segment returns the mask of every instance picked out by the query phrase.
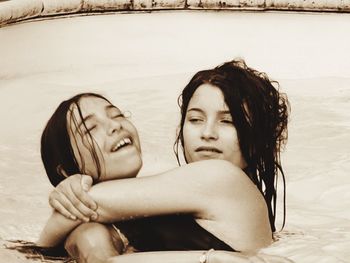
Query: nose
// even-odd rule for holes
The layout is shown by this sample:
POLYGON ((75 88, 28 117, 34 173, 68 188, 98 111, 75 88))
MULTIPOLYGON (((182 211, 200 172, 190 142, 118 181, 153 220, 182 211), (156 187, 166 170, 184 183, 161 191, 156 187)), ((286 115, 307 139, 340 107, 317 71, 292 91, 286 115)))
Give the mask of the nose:
POLYGON ((107 131, 108 135, 112 135, 116 132, 118 132, 123 128, 121 122, 120 122, 116 120, 109 120, 108 126, 107 127, 107 131))
POLYGON ((216 127, 214 123, 210 122, 206 122, 205 125, 203 125, 201 133, 201 139, 206 140, 216 140, 218 139, 218 135, 216 127))

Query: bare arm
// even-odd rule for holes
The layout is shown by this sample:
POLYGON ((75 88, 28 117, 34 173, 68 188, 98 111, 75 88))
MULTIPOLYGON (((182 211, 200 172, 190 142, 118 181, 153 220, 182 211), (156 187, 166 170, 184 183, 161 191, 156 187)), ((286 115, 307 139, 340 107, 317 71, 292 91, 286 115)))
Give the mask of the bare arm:
POLYGON ((71 257, 78 259, 78 262, 84 262, 88 263, 91 262, 95 263, 99 262, 103 262, 105 263, 108 258, 119 255, 126 249, 124 244, 118 233, 114 230, 112 226, 98 223, 83 223, 73 230, 69 235, 65 242, 65 248, 71 257))
POLYGON ((65 239, 71 231, 81 223, 81 221, 68 219, 59 213, 55 211, 53 211, 52 215, 51 215, 46 224, 40 235, 38 242, 37 240, 37 244, 38 246, 47 247, 53 247, 57 245, 65 239))
POLYGON ((203 251, 168 251, 164 252, 153 252, 139 253, 127 254, 111 258, 106 262, 111 263, 139 263, 137 262, 149 263, 198 263, 200 258, 204 255, 206 255, 206 262, 215 263, 263 263, 267 262, 272 263, 292 263, 292 261, 288 259, 282 257, 263 254, 257 254, 247 255, 240 253, 236 252, 220 251, 214 251, 210 253, 203 251))
POLYGON ((183 213, 191 213, 203 227, 239 251, 255 250, 270 244, 272 240, 272 235, 268 218, 266 204, 262 196, 256 187, 242 170, 225 161, 219 160, 209 160, 192 163, 157 175, 145 177, 110 181, 97 184, 89 192, 98 205, 98 222, 112 222, 126 220, 131 218, 166 214, 183 213))
MULTIPOLYGON (((222 161, 215 160, 202 163, 205 165, 199 165, 200 162, 175 169, 158 175, 146 177, 110 181, 97 184, 89 191, 93 198, 98 204, 98 222, 104 223, 127 220, 133 217, 138 217, 177 213, 190 213, 201 217, 200 213, 205 213, 209 205, 205 198, 209 198, 214 204, 219 192, 208 188, 212 183, 225 180, 222 176, 220 180, 215 173, 209 172, 209 168, 214 169, 215 165, 221 164, 219 169, 229 168, 228 163, 222 161)), ((56 212, 53 212, 40 236, 38 243, 43 246, 54 246, 60 242, 77 226, 82 222, 69 219, 56 212)), ((219 174, 223 174, 221 171, 215 170, 219 174)))
POLYGON ((90 194, 98 205, 97 212, 99 216, 98 221, 103 222, 123 221, 131 218, 166 214, 183 213, 191 213, 200 225, 235 249, 241 251, 252 251, 269 245, 272 241, 272 235, 265 201, 256 187, 242 170, 235 167, 226 161, 218 160, 209 160, 189 164, 154 176, 119 180, 108 182, 100 183, 92 187, 90 194))
POLYGON ((213 209, 221 205, 224 199, 232 203, 234 197, 239 193, 233 189, 233 182, 240 177, 249 180, 241 170, 235 168, 226 161, 216 160, 207 161, 193 163, 156 175, 137 178, 126 179, 103 182, 93 186, 89 193, 98 205, 97 213, 99 222, 111 222, 127 220, 134 217, 138 217, 169 214, 180 213, 189 213, 198 218, 215 219, 207 212, 213 212, 213 209))

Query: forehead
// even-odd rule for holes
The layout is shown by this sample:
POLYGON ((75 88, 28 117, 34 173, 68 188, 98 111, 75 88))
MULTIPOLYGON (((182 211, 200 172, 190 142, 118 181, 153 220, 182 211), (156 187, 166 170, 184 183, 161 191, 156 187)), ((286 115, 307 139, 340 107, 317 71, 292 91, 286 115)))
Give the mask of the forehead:
POLYGON ((224 96, 220 88, 210 84, 203 84, 197 88, 192 97, 189 103, 189 109, 193 107, 199 107, 202 109, 210 109, 223 110, 227 110, 228 108, 224 100, 224 96))
MULTIPOLYGON (((101 98, 90 96, 86 97, 82 97, 79 101, 78 103, 83 116, 94 113, 94 112, 105 111, 106 107, 108 106, 112 106, 109 102, 101 98)), ((73 111, 76 111, 77 109, 76 105, 73 106, 73 111)))
MULTIPOLYGON (((89 115, 98 115, 99 113, 103 113, 110 108, 116 109, 116 110, 120 111, 119 109, 104 99, 92 96, 86 96, 88 97, 83 97, 79 100, 78 104, 83 118, 84 118, 89 115)), ((73 104, 71 106, 71 112, 76 118, 80 119, 80 114, 78 113, 78 109, 77 105, 73 104)))

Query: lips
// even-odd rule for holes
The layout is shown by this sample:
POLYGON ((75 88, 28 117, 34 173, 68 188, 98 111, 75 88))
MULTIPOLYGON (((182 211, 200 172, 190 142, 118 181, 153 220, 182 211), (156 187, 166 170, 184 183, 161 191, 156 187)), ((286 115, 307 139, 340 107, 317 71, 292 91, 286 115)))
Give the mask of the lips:
POLYGON ((200 152, 215 153, 222 153, 222 151, 215 147, 209 146, 200 146, 202 147, 198 147, 195 151, 196 152, 200 152))
POLYGON ((111 148, 111 152, 116 152, 125 147, 133 144, 131 137, 126 136, 126 137, 121 138, 121 139, 116 141, 112 146, 111 148))

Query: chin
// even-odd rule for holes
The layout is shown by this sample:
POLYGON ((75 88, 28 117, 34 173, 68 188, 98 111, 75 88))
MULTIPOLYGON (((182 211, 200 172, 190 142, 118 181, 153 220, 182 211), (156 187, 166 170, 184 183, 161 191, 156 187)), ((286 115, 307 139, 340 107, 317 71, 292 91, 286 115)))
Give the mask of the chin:
POLYGON ((130 158, 128 161, 123 163, 121 168, 121 165, 115 165, 109 168, 109 172, 106 173, 110 175, 111 176, 106 176, 106 180, 112 180, 119 179, 132 178, 136 177, 140 170, 142 166, 142 162, 141 158, 130 158))

